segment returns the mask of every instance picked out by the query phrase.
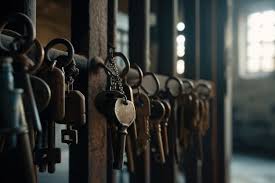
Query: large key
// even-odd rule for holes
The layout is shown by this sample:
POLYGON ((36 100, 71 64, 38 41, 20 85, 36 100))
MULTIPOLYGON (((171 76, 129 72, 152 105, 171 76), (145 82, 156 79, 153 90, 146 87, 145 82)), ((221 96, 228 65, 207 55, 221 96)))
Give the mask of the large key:
POLYGON ((149 97, 143 93, 138 93, 134 95, 135 101, 136 113, 137 119, 136 117, 137 133, 137 155, 139 155, 145 151, 149 143, 150 137, 149 117, 150 117, 151 114, 150 101, 149 97))
POLYGON ((116 169, 122 169, 123 163, 123 156, 125 151, 126 137, 128 133, 127 128, 132 124, 135 119, 136 115, 134 103, 131 101, 127 100, 125 96, 121 93, 117 91, 106 91, 98 94, 96 98, 96 105, 99 111, 105 115, 108 121, 112 124, 116 124, 117 128, 117 144, 114 151, 114 157, 113 168, 116 169))
POLYGON ((45 60, 46 61, 42 68, 38 74, 38 76, 42 78, 49 86, 51 90, 51 98, 49 104, 46 109, 42 111, 41 115, 44 123, 45 123, 45 130, 46 128, 48 133, 47 140, 47 148, 37 149, 36 153, 36 158, 47 162, 48 170, 49 173, 55 173, 55 164, 61 162, 61 152, 60 148, 55 148, 55 122, 63 120, 65 113, 65 77, 63 71, 55 66, 56 61, 45 60))
POLYGON ((171 107, 170 103, 166 100, 162 100, 161 102, 162 102, 165 108, 165 115, 163 120, 161 124, 161 130, 163 142, 164 152, 165 150, 165 155, 167 156, 169 155, 169 151, 168 134, 168 124, 171 114, 171 107))
POLYGON ((150 123, 152 131, 151 135, 152 141, 156 141, 157 145, 157 146, 154 147, 154 143, 152 146, 152 151, 155 155, 155 160, 163 164, 164 162, 165 164, 165 156, 164 151, 162 138, 161 131, 161 123, 165 115, 165 107, 160 100, 152 100, 151 103, 151 110, 150 123))

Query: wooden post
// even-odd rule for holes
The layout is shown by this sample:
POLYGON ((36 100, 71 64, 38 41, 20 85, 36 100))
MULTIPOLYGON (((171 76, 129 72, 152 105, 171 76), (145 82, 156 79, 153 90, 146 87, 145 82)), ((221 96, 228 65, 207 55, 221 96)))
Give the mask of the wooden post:
POLYGON ((96 110, 94 102, 95 96, 101 91, 105 90, 106 84, 106 74, 102 69, 98 70, 92 70, 92 66, 94 62, 93 58, 97 56, 103 59, 107 58, 107 12, 108 0, 83 0, 81 1, 72 1, 72 9, 71 28, 72 42, 77 53, 87 56, 89 60, 87 67, 86 80, 81 80, 82 88, 86 96, 87 116, 87 125, 80 130, 79 145, 71 146, 70 159, 70 183, 103 183, 107 182, 107 123, 105 117, 96 110))

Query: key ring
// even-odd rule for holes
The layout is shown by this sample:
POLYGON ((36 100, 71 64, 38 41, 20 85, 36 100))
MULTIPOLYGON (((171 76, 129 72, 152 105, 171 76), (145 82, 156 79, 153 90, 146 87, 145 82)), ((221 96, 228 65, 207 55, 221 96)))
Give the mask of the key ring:
POLYGON ((10 16, 1 24, 0 29, 0 34, 2 34, 5 29, 6 26, 12 24, 16 25, 20 22, 23 22, 26 32, 25 35, 21 35, 21 37, 19 38, 15 38, 9 46, 8 48, 4 46, 1 40, 0 41, 0 47, 2 50, 4 52, 8 54, 22 54, 28 51, 31 47, 35 38, 35 33, 33 24, 30 18, 24 14, 22 13, 17 13, 12 16, 10 16))
POLYGON ((165 88, 171 96, 175 98, 181 95, 183 90, 183 82, 177 77, 173 76, 171 77, 170 77, 166 80, 165 84, 165 88), (177 93, 173 92, 169 86, 169 85, 172 81, 176 81, 176 82, 178 86, 179 91, 177 93))
POLYGON ((181 79, 183 88, 182 93, 183 95, 187 95, 193 92, 194 88, 194 82, 192 80, 188 79, 182 79, 182 81, 181 79))
POLYGON ((133 88, 131 89, 137 89, 141 86, 143 78, 143 72, 140 67, 136 64, 134 63, 135 64, 131 64, 131 68, 137 71, 138 73, 138 82, 136 83, 132 83, 129 85, 133 88))
POLYGON ((150 97, 157 97, 159 93, 160 89, 160 82, 155 73, 151 72, 146 72, 143 77, 143 82, 144 80, 144 78, 147 77, 152 77, 156 85, 156 91, 154 93, 150 94, 150 92, 142 85, 139 87, 150 97))
POLYGON ((204 100, 206 100, 210 98, 211 98, 211 92, 212 94, 211 86, 208 86, 211 84, 207 83, 205 82, 207 81, 198 81, 195 86, 195 90, 198 94, 198 96, 204 100))
MULTIPOLYGON (((124 54, 120 52, 116 52, 111 48, 109 51, 108 57, 107 58, 105 62, 106 65, 108 61, 109 63, 111 59, 112 60, 113 60, 117 57, 121 58, 123 61, 125 65, 125 67, 119 75, 122 79, 124 79, 128 73, 130 69, 130 63, 128 59, 124 54)), ((116 75, 114 74, 112 73, 112 75, 116 75)))
POLYGON ((75 53, 74 48, 70 41, 69 41, 66 39, 61 38, 57 38, 52 40, 46 45, 45 50, 45 58, 47 62, 50 62, 47 64, 54 62, 55 59, 56 61, 56 65, 59 67, 65 67, 70 64, 73 61, 74 51, 75 53), (50 57, 50 53, 49 55, 50 49, 51 49, 55 46, 61 44, 59 45, 64 45, 67 49, 67 55, 62 55, 55 57, 57 58, 51 59, 50 57))

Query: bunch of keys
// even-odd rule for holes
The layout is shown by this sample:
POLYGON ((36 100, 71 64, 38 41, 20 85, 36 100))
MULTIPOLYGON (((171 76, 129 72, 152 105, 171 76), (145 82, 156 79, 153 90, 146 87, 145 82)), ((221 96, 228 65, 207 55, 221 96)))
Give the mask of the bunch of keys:
POLYGON ((96 104, 97 108, 101 113, 105 115, 108 121, 117 135, 116 136, 115 142, 116 146, 112 148, 114 157, 113 162, 113 169, 122 169, 123 163, 123 158, 125 151, 126 141, 127 133, 128 135, 127 129, 134 121, 136 117, 135 107, 133 102, 127 99, 127 97, 124 92, 123 88, 122 79, 128 73, 130 65, 128 60, 122 53, 118 52, 114 52, 112 48, 109 51, 109 55, 107 59, 107 65, 103 65, 109 77, 108 82, 109 80, 109 88, 105 91, 98 94, 96 98, 96 104), (117 66, 115 62, 115 57, 120 57, 124 61, 126 66, 122 73, 120 75, 117 66))
POLYGON ((45 48, 45 63, 41 67, 37 75, 45 81, 49 86, 51 90, 51 98, 49 104, 46 109, 41 112, 41 114, 43 121, 43 134, 39 136, 35 153, 35 163, 39 166, 39 170, 42 172, 46 171, 47 166, 48 168, 48 173, 55 173, 55 163, 61 163, 61 149, 55 147, 55 123, 63 120, 65 116, 65 108, 66 110, 65 102, 66 92, 64 71, 56 65, 67 66, 64 64, 69 64, 71 63, 74 52, 73 48, 69 41, 62 39, 54 39, 47 44, 45 48), (53 61, 49 56, 49 52, 51 48, 58 44, 64 44, 68 49, 68 56, 56 58, 53 61))

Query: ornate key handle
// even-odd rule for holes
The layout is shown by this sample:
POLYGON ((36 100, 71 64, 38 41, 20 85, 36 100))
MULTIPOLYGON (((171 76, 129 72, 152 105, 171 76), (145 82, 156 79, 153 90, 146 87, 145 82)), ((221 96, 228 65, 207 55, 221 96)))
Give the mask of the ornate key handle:
POLYGON ((14 57, 15 57, 15 62, 17 61, 22 62, 21 65, 23 65, 25 71, 30 72, 28 73, 34 74, 38 69, 41 65, 44 59, 44 50, 42 45, 35 37, 34 31, 34 27, 31 20, 25 15, 21 13, 18 13, 13 16, 9 17, 3 24, 1 24, 0 30, 0 34, 3 34, 9 36, 13 38, 12 42, 4 45, 2 41, 0 41, 0 45, 1 51, 3 54, 10 55, 14 57), (8 25, 12 24, 16 24, 19 22, 23 22, 24 26, 24 30, 26 30, 26 31, 25 35, 22 35, 13 30, 5 29, 8 25), (32 52, 36 54, 32 54, 38 58, 32 58, 30 59, 27 55, 32 52))
POLYGON ((74 48, 70 41, 69 41, 66 39, 61 38, 57 38, 52 40, 46 45, 45 50, 45 59, 49 65, 54 65, 54 62, 56 62, 56 66, 61 67, 65 67, 69 65, 73 60, 74 52, 75 54, 74 48), (65 46, 67 50, 65 51, 69 54, 67 55, 61 55, 55 58, 50 58, 50 49, 51 49, 58 45, 62 45, 65 46))
POLYGON ((145 93, 146 94, 150 97, 154 98, 157 97, 160 91, 160 82, 155 73, 151 72, 146 72, 143 77, 142 83, 140 87, 141 87, 141 88, 145 93), (149 82, 146 83, 146 80, 147 78, 152 79, 156 86, 154 89, 156 90, 154 91, 148 91, 148 90, 145 85, 147 84, 152 85, 152 83, 151 82, 147 83, 149 82))

